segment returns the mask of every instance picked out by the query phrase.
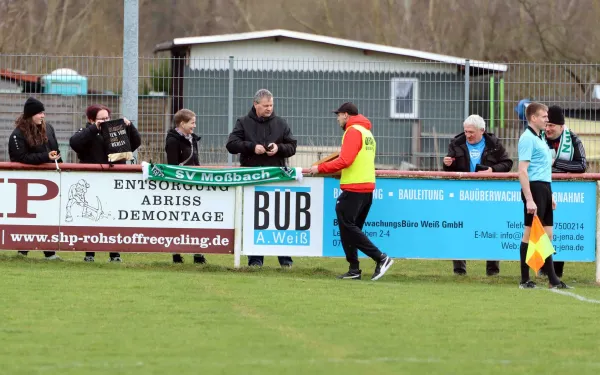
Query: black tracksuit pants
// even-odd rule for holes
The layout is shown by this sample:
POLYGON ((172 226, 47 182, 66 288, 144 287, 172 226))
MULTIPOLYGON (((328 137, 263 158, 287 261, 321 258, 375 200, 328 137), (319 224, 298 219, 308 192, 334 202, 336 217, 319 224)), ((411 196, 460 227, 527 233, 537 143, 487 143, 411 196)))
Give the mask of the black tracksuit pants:
POLYGON ((372 193, 361 193, 345 191, 338 197, 336 204, 336 211, 342 246, 346 255, 346 259, 350 264, 350 269, 359 270, 358 250, 360 250, 365 254, 377 262, 381 259, 382 253, 370 240, 362 231, 362 229, 368 215, 372 202, 373 197, 372 193))
MULTIPOLYGON (((495 274, 499 273, 499 261, 492 261, 488 260, 487 262, 486 260, 486 272, 488 275, 495 274)), ((466 261, 464 260, 453 260, 453 265, 454 273, 466 273, 466 261)))
MULTIPOLYGON (((120 253, 114 252, 110 252, 109 255, 110 258, 120 257, 120 253)), ((85 254, 86 258, 88 256, 95 257, 95 252, 86 252, 85 254)))

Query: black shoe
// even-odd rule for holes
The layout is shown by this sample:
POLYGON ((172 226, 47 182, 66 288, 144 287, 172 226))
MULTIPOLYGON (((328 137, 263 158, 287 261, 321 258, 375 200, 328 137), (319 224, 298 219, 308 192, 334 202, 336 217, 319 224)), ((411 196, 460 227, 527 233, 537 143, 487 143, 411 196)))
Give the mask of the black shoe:
POLYGON ((173 257, 173 263, 184 263, 184 258, 180 255, 182 254, 174 254, 173 257))
POLYGON ((529 280, 525 282, 521 282, 519 285, 519 288, 522 289, 533 289, 537 288, 537 287, 534 281, 529 280))
POLYGON ((560 283, 556 285, 550 285, 550 289, 573 289, 573 288, 567 285, 562 281, 560 281, 560 283))
POLYGON ((18 251, 17 255, 23 256, 27 256, 28 255, 28 251, 18 251))
POLYGON ((458 270, 454 270, 454 274, 460 276, 465 276, 467 274, 466 270, 456 269, 458 270))
POLYGON ((486 275, 489 276, 495 276, 499 274, 499 271, 495 271, 496 270, 492 271, 486 271, 486 275))
POLYGON ((341 275, 337 276, 337 279, 345 279, 360 280, 362 271, 360 270, 356 270, 350 269, 349 271, 341 275))
POLYGON ((194 263, 202 264, 206 264, 207 261, 206 260, 205 256, 202 254, 195 254, 194 257, 194 263))
POLYGON ((394 262, 391 258, 384 254, 382 259, 378 262, 376 266, 375 271, 371 279, 373 281, 375 281, 379 279, 384 275, 394 262))
POLYGON ((283 263, 285 264, 281 264, 280 266, 285 269, 291 269, 292 267, 292 263, 283 263))

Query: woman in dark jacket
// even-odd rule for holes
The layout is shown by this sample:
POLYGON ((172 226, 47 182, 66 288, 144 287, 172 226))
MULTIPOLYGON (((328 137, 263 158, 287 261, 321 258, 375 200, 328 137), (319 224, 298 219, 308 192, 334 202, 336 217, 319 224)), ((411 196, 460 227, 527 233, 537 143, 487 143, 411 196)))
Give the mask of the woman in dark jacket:
MULTIPOLYGON (((18 162, 26 164, 38 165, 43 163, 62 162, 57 141, 53 127, 45 122, 45 109, 43 103, 33 97, 29 97, 25 103, 23 114, 18 117, 15 122, 15 128, 9 139, 9 156, 11 162, 18 162)), ((44 251, 45 258, 49 260, 58 260, 61 258, 52 251, 44 251)), ((27 256, 28 251, 19 251, 20 255, 27 256)))
MULTIPOLYGON (((167 164, 174 165, 199 166, 198 147, 198 143, 200 139, 194 132, 196 125, 196 116, 193 111, 186 109, 181 109, 174 115, 174 122, 175 126, 167 132, 165 149, 167 156, 167 164)), ((194 254, 194 263, 206 263, 205 255, 199 254, 194 254)), ((173 254, 173 263, 183 263, 183 257, 179 254, 173 254)))
MULTIPOLYGON (((77 153, 80 163, 89 164, 108 164, 108 152, 105 148, 105 144, 100 131, 103 122, 111 120, 111 110, 107 107, 103 105, 92 105, 86 109, 86 114, 87 122, 85 127, 79 129, 70 139, 70 147, 77 153)), ((141 138, 139 133, 135 126, 127 119, 123 118, 126 126, 126 130, 130 143, 132 152, 138 149, 141 144, 141 138)), ((120 160, 112 164, 125 164, 126 160, 120 160)))
MULTIPOLYGON (((100 132, 103 122, 111 120, 111 110, 107 107, 103 105, 92 105, 86 109, 86 114, 87 122, 85 127, 78 130, 70 139, 70 147, 77 153, 80 163, 87 164, 109 164, 108 155, 103 138, 100 132)), ((123 118, 126 126, 126 130, 130 143, 132 152, 136 150, 141 144, 141 137, 135 126, 127 119, 123 118)), ((109 262, 121 262, 120 254, 116 252, 109 252, 109 262)), ((87 262, 94 262, 95 258, 95 252, 86 252, 84 259, 87 262)), ((119 160, 112 164, 125 164, 127 160, 119 160)))

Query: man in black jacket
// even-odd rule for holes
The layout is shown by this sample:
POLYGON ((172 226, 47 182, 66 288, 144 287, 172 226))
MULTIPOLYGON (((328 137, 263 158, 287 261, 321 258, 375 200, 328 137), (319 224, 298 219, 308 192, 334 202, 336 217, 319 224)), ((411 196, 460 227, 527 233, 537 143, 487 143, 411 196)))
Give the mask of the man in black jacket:
MULTIPOLYGON (((447 156, 443 160, 443 169, 446 171, 469 172, 509 172, 514 162, 509 158, 505 149, 496 136, 491 133, 485 132, 485 121, 480 115, 470 115, 463 123, 464 132, 452 139, 449 145, 447 156)), ((458 275, 466 275, 466 260, 453 260, 454 273, 458 275)), ((486 261, 486 274, 490 276, 499 274, 499 261, 486 261)))
MULTIPOLYGON (((280 167, 286 166, 286 159, 296 154, 297 143, 286 121, 282 118, 275 115, 273 108, 273 96, 271 92, 265 89, 260 89, 255 93, 253 106, 247 115, 237 120, 235 127, 229 136, 226 147, 230 154, 240 154, 240 166, 247 167, 275 166, 280 167)), ((249 266, 263 266, 264 256, 249 256, 248 262, 249 266)), ((292 257, 279 256, 279 262, 282 267, 292 267, 292 257)))
MULTIPOLYGON (((553 153, 552 173, 585 173, 587 167, 587 163, 585 151, 583 144, 577 135, 565 125, 565 118, 562 108, 558 106, 550 106, 548 109, 548 122, 545 128, 545 135, 546 141, 553 153)), ((562 279, 564 267, 564 262, 554 261, 554 268, 557 276, 562 279)), ((540 269, 540 276, 546 276, 544 272, 540 269)))
MULTIPOLYGON (((111 112, 108 107, 101 105, 92 105, 86 109, 87 124, 85 128, 80 128, 79 131, 72 135, 69 142, 72 149, 77 153, 80 163, 89 164, 109 164, 107 149, 106 151, 104 140, 100 132, 101 127, 103 122, 111 120, 111 112)), ((130 121, 125 118, 126 130, 130 143, 132 152, 136 150, 141 144, 141 138, 139 133, 130 121)), ((115 252, 109 252, 109 260, 112 262, 121 262, 120 254, 115 252)), ((95 252, 87 252, 83 260, 87 262, 94 262, 95 252)), ((126 160, 121 160, 113 163, 116 164, 125 164, 126 160)))

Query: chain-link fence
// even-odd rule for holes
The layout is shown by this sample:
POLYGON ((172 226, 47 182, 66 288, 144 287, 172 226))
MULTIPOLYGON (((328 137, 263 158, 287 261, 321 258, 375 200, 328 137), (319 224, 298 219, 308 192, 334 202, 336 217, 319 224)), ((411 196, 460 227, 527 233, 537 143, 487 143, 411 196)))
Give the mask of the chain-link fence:
MULTIPOLYGON (((373 132, 378 142, 377 167, 388 169, 441 170, 441 158, 446 154, 448 142, 462 130, 462 122, 467 115, 477 112, 487 121, 487 131, 495 133, 503 142, 512 158, 516 159, 516 144, 525 124, 519 114, 528 100, 561 105, 565 110, 567 126, 581 137, 585 147, 591 171, 598 171, 600 147, 596 121, 600 105, 600 85, 596 85, 600 64, 517 63, 470 66, 468 60, 457 63, 406 61, 400 63, 305 60, 262 60, 150 57, 139 59, 140 92, 136 125, 141 132, 143 141, 137 159, 165 162, 164 145, 166 133, 172 125, 172 115, 181 108, 189 108, 197 114, 197 134, 201 136, 201 163, 205 165, 224 165, 237 160, 226 152, 224 145, 236 119, 247 114, 251 107, 254 93, 261 88, 268 88, 275 95, 275 113, 287 120, 298 141, 297 155, 289 161, 290 165, 306 167, 339 148, 341 133, 332 111, 345 101, 351 101, 373 122, 373 132)), ((35 96, 45 104, 47 121, 54 126, 65 161, 77 162, 77 157, 68 147, 70 135, 86 124, 85 109, 91 104, 103 104, 112 109, 113 117, 121 116, 122 57, 81 57, 14 55, 0 55, 0 140, 0 160, 8 161, 7 140, 28 96, 35 96)))

